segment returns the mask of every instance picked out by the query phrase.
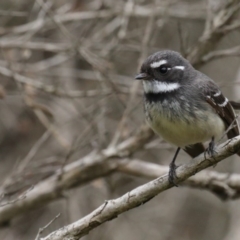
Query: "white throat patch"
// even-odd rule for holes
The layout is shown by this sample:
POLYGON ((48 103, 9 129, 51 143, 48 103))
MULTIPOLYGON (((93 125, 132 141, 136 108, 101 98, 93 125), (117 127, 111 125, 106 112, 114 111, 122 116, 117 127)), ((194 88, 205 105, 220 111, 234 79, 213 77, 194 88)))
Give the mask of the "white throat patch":
POLYGON ((145 93, 162 93, 171 92, 180 88, 180 84, 178 83, 170 83, 162 82, 154 80, 150 81, 143 81, 143 86, 145 93))

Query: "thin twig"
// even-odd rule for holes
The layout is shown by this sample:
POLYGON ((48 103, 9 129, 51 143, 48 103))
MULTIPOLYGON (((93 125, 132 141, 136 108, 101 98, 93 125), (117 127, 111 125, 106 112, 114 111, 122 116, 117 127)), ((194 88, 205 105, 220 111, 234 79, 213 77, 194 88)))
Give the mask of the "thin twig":
MULTIPOLYGON (((129 210, 135 208, 144 204, 160 193, 174 186, 168 182, 168 173, 158 178, 134 189, 120 197, 116 199, 109 200, 96 209, 92 212, 83 218, 50 234, 41 240, 58 240, 79 239, 84 236, 92 230, 109 220, 116 218, 120 214, 129 210)), ((176 172, 178 177, 177 178, 177 184, 185 180, 189 177, 210 166, 212 166, 219 162, 228 156, 233 154, 240 150, 240 137, 235 137, 229 144, 221 145, 217 154, 212 158, 205 158, 203 153, 192 161, 177 168, 176 172)))
POLYGON ((61 214, 60 213, 56 215, 48 224, 41 228, 40 227, 37 235, 35 239, 36 240, 40 240, 41 235, 44 231, 46 229, 58 218, 59 218, 61 214))

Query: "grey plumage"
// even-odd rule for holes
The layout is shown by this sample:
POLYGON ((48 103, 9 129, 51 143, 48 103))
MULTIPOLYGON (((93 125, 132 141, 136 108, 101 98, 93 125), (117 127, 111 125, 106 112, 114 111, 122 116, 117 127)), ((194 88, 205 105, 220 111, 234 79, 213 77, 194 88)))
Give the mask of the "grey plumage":
POLYGON ((211 91, 218 92, 219 90, 217 86, 210 78, 193 68, 190 63, 179 54, 172 51, 164 51, 153 54, 142 65, 141 71, 146 73, 153 79, 148 81, 153 81, 168 83, 178 83, 180 87, 174 91, 168 92, 162 92, 158 93, 154 92, 145 92, 145 109, 147 121, 156 133, 160 135, 169 142, 181 147, 183 147, 201 142, 204 142, 212 138, 219 139, 223 133, 225 129, 224 121, 220 118, 218 114, 209 104, 206 100, 206 93, 211 85, 211 91), (157 62, 166 60, 166 65, 168 65, 171 70, 169 74, 163 75, 157 69, 151 68, 151 63, 157 62), (175 66, 180 66, 184 67, 184 70, 174 69, 175 66))
MULTIPOLYGON (((224 97, 216 83, 207 76, 193 68, 191 64, 177 52, 167 50, 158 52, 148 57, 142 65, 140 74, 135 78, 143 80, 144 96, 144 103, 147 122, 155 132, 163 137, 167 141, 186 150, 190 155, 194 157, 204 150, 201 143, 211 140, 210 148, 214 147, 214 140, 219 139, 224 133, 227 128, 236 120, 234 111, 228 99, 224 97), (196 155, 194 152, 193 147, 196 147, 196 155)), ((227 134, 229 138, 239 135, 239 129, 237 123, 227 134)), ((174 164, 175 158, 172 163, 174 164)))

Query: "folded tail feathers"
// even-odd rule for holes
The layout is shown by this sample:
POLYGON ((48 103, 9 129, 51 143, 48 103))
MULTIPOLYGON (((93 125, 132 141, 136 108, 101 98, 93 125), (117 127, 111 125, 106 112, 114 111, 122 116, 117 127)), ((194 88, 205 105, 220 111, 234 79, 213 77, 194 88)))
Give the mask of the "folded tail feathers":
POLYGON ((205 151, 205 148, 203 144, 201 143, 195 143, 197 144, 190 145, 185 147, 183 150, 187 153, 193 158, 197 157, 199 155, 205 151))
POLYGON ((238 102, 233 101, 229 101, 232 106, 235 110, 240 110, 240 103, 238 102))

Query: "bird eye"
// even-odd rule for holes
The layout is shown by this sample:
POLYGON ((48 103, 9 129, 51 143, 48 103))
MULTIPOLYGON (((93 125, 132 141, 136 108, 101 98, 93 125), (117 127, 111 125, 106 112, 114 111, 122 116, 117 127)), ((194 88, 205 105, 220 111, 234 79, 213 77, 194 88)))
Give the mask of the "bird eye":
POLYGON ((163 64, 163 66, 162 64, 159 68, 160 73, 163 75, 165 75, 170 69, 168 66, 163 64))

